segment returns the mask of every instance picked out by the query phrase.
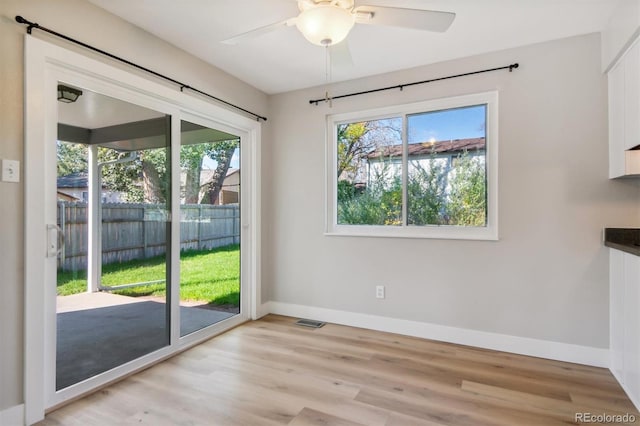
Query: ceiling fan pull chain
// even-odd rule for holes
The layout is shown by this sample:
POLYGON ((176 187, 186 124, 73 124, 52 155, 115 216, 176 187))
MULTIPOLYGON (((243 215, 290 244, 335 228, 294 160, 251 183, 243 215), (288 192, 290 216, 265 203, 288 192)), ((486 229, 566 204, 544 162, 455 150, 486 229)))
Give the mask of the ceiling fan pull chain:
POLYGON ((330 56, 329 47, 328 43, 325 47, 325 83, 327 87, 325 94, 325 103, 328 103, 330 108, 332 108, 332 100, 329 94, 329 87, 331 80, 331 75, 330 56))

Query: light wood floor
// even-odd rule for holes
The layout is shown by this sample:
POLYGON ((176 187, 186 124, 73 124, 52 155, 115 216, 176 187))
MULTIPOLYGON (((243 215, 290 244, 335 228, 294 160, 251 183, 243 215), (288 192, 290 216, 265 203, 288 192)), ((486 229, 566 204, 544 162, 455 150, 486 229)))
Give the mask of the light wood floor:
POLYGON ((461 346, 330 324, 315 330, 293 325, 295 319, 271 315, 259 321, 248 323, 136 375, 49 414, 40 425, 239 425, 243 426, 274 425, 375 425, 398 426, 431 425, 537 425, 574 424, 576 413, 588 412, 596 415, 633 413, 640 425, 640 416, 608 370, 461 346))

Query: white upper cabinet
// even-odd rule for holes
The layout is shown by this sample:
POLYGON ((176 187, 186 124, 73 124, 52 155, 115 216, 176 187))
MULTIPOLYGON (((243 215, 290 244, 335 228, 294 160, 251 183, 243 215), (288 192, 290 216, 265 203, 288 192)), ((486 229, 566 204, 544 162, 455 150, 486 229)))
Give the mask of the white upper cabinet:
POLYGON ((631 47, 608 72, 609 106, 609 178, 621 177, 625 174, 625 151, 634 147, 640 145, 640 44, 636 41, 631 47))
POLYGON ((608 72, 609 122, 609 178, 615 178, 623 175, 625 167, 624 160, 625 118, 625 98, 624 94, 625 82, 625 68, 623 63, 619 62, 608 72))
POLYGON ((640 43, 636 42, 626 54, 624 62, 624 104, 625 108, 624 117, 624 128, 625 132, 624 136, 625 140, 624 149, 630 149, 640 144, 640 43))

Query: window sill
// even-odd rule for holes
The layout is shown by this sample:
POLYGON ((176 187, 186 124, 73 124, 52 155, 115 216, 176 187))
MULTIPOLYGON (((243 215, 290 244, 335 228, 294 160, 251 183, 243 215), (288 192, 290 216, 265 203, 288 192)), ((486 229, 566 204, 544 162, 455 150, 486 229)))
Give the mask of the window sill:
POLYGON ((476 227, 432 226, 410 227, 377 226, 365 225, 361 226, 355 225, 335 225, 323 234, 327 236, 365 237, 388 238, 434 239, 457 240, 499 241, 497 228, 489 226, 480 228, 476 227))

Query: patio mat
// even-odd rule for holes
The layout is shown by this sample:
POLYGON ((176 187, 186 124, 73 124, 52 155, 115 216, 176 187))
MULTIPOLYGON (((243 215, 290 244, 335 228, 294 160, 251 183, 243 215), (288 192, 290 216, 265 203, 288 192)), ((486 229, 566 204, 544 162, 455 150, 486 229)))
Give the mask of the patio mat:
MULTIPOLYGON (((69 312, 57 313, 57 325, 58 329, 56 371, 56 390, 61 389, 128 362, 168 345, 169 341, 168 330, 166 326, 166 304, 157 302, 145 301, 135 303, 69 312)), ((236 314, 192 307, 180 307, 181 323, 181 335, 185 335, 230 317, 236 314)))

